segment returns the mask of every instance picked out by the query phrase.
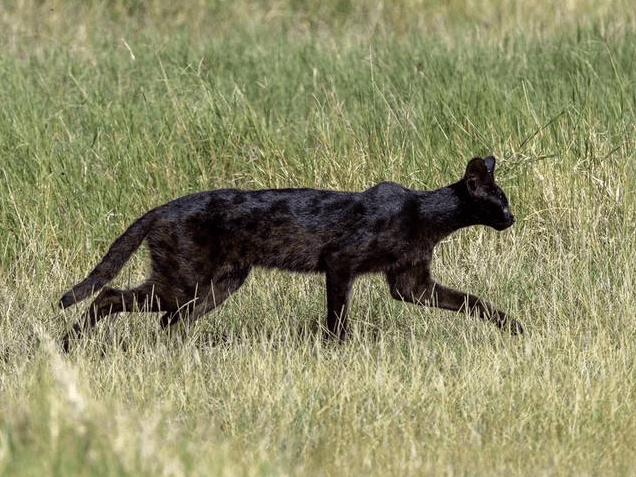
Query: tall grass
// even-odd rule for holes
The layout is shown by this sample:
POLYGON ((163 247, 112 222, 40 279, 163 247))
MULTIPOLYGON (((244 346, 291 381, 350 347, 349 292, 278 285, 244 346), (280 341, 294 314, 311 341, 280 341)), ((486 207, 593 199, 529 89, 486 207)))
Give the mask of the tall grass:
MULTIPOLYGON (((636 146, 635 10, 629 2, 391 2, 133 2, 23 1, 6 3, 0 10, 0 387, 0 475, 631 475, 636 459, 633 257, 636 252, 633 154, 636 146), (86 305, 62 312, 54 305, 63 291, 87 274, 127 224, 150 207, 195 190, 233 186, 245 188, 303 186, 361 190, 381 180, 394 180, 415 188, 435 188, 459 179, 469 157, 494 152, 499 158, 498 180, 508 195, 518 222, 503 234, 481 228, 461 231, 437 247, 435 273, 441 282, 485 296, 520 320, 529 333, 511 340, 485 322, 447 312, 392 302, 381 276, 363 277, 352 292, 353 339, 344 346, 321 344, 317 330, 325 309, 322 277, 258 270, 225 305, 174 337, 159 332, 156 317, 135 313, 103 323, 68 356, 59 353, 57 340, 86 305)), ((124 286, 140 281, 147 267, 143 249, 115 280, 124 286)))

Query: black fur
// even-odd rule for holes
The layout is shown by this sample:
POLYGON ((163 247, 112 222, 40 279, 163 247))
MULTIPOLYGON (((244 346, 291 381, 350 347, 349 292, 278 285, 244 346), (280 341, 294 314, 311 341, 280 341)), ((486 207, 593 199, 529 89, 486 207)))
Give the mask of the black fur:
POLYGON ((411 190, 395 183, 383 182, 363 192, 343 192, 308 189, 276 189, 251 191, 228 189, 202 192, 182 197, 151 210, 131 225, 112 245, 106 255, 86 279, 75 286, 60 299, 60 307, 65 308, 102 289, 83 317, 62 340, 67 351, 71 337, 78 336, 108 314, 131 310, 136 301, 148 311, 164 311, 161 327, 176 323, 182 316, 192 321, 216 307, 241 286, 253 266, 258 266, 300 272, 320 272, 326 275, 327 303, 326 335, 344 340, 348 329, 346 317, 351 285, 356 276, 372 272, 384 272, 392 295, 396 299, 458 311, 467 311, 488 319, 515 334, 523 332, 521 325, 479 298, 435 283, 429 273, 434 245, 459 228, 480 224, 502 230, 515 223, 506 197, 494 180, 495 157, 473 158, 468 164, 464 177, 454 184, 432 191, 411 190), (145 238, 151 257, 151 275, 144 283, 129 291, 104 287, 119 271, 145 238))

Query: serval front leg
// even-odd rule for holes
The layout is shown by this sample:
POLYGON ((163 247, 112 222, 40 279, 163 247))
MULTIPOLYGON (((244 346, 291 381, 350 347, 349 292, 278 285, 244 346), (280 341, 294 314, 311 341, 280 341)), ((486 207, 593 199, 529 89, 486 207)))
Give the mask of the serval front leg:
POLYGON ((431 278, 428 264, 424 263, 418 266, 387 272, 386 276, 390 289, 392 297, 398 300, 455 311, 469 313, 492 322, 501 329, 508 330, 511 335, 523 334, 523 327, 519 322, 511 318, 505 313, 497 309, 490 303, 474 295, 456 290, 437 283, 431 278))
POLYGON ((347 317, 350 292, 353 278, 349 270, 342 268, 333 267, 327 270, 326 275, 327 313, 326 323, 327 327, 323 336, 324 341, 335 338, 341 343, 345 341, 349 328, 347 317))

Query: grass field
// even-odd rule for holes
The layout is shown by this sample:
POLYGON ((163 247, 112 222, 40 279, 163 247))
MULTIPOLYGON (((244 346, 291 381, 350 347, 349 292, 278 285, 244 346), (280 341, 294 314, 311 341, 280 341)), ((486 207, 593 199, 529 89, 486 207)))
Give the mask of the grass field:
MULTIPOLYGON (((21 0, 0 7, 0 476, 375 476, 442 475, 613 476, 636 475, 636 303, 634 261, 636 254, 636 9, 630 1, 378 1, 364 0, 225 2, 21 0), (247 188, 298 186, 361 190, 385 179, 430 190, 459 180, 470 157, 490 153, 499 156, 498 181, 508 195, 518 223, 502 233, 480 227, 463 230, 441 243, 433 267, 440 282, 487 297, 523 323, 528 334, 512 339, 479 319, 392 301, 381 276, 358 279, 352 295, 353 338, 343 346, 322 344, 318 330, 325 310, 323 277, 258 270, 225 305, 174 337, 158 332, 158 316, 135 313, 103 323, 69 355, 59 353, 58 340, 87 304, 62 311, 55 305, 62 293, 88 273, 123 229, 145 210, 190 191, 233 186, 247 188), (223 346, 209 344, 223 333, 231 339, 223 346)), ((115 281, 122 286, 142 280, 147 266, 142 249, 115 281)))

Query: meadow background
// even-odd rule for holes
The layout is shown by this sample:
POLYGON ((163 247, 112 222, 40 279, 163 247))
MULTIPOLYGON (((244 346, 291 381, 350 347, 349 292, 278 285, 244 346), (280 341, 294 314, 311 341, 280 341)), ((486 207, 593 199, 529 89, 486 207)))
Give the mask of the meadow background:
MULTIPOLYGON (((636 310, 635 297, 636 9, 632 1, 402 0, 133 1, 15 0, 0 4, 0 476, 181 476, 636 475, 636 310), (86 275, 131 221, 151 207, 192 191, 231 186, 247 188, 298 186, 361 190, 381 180, 394 180, 413 188, 432 189, 458 180, 470 156, 492 153, 499 157, 498 180, 508 195, 518 223, 502 233, 480 227, 460 231, 438 246, 433 270, 440 282, 482 295, 523 322, 528 334, 513 339, 475 318, 393 302, 380 276, 358 279, 352 295, 353 338, 343 346, 319 342, 325 305, 323 277, 258 270, 225 305, 174 337, 157 332, 159 316, 136 313, 105 322, 67 356, 60 353, 57 341, 88 303, 62 312, 55 305, 63 292, 86 275), (230 339, 224 346, 211 345, 222 334, 230 339)), ((138 282, 147 270, 142 249, 115 281, 122 286, 138 282)))

